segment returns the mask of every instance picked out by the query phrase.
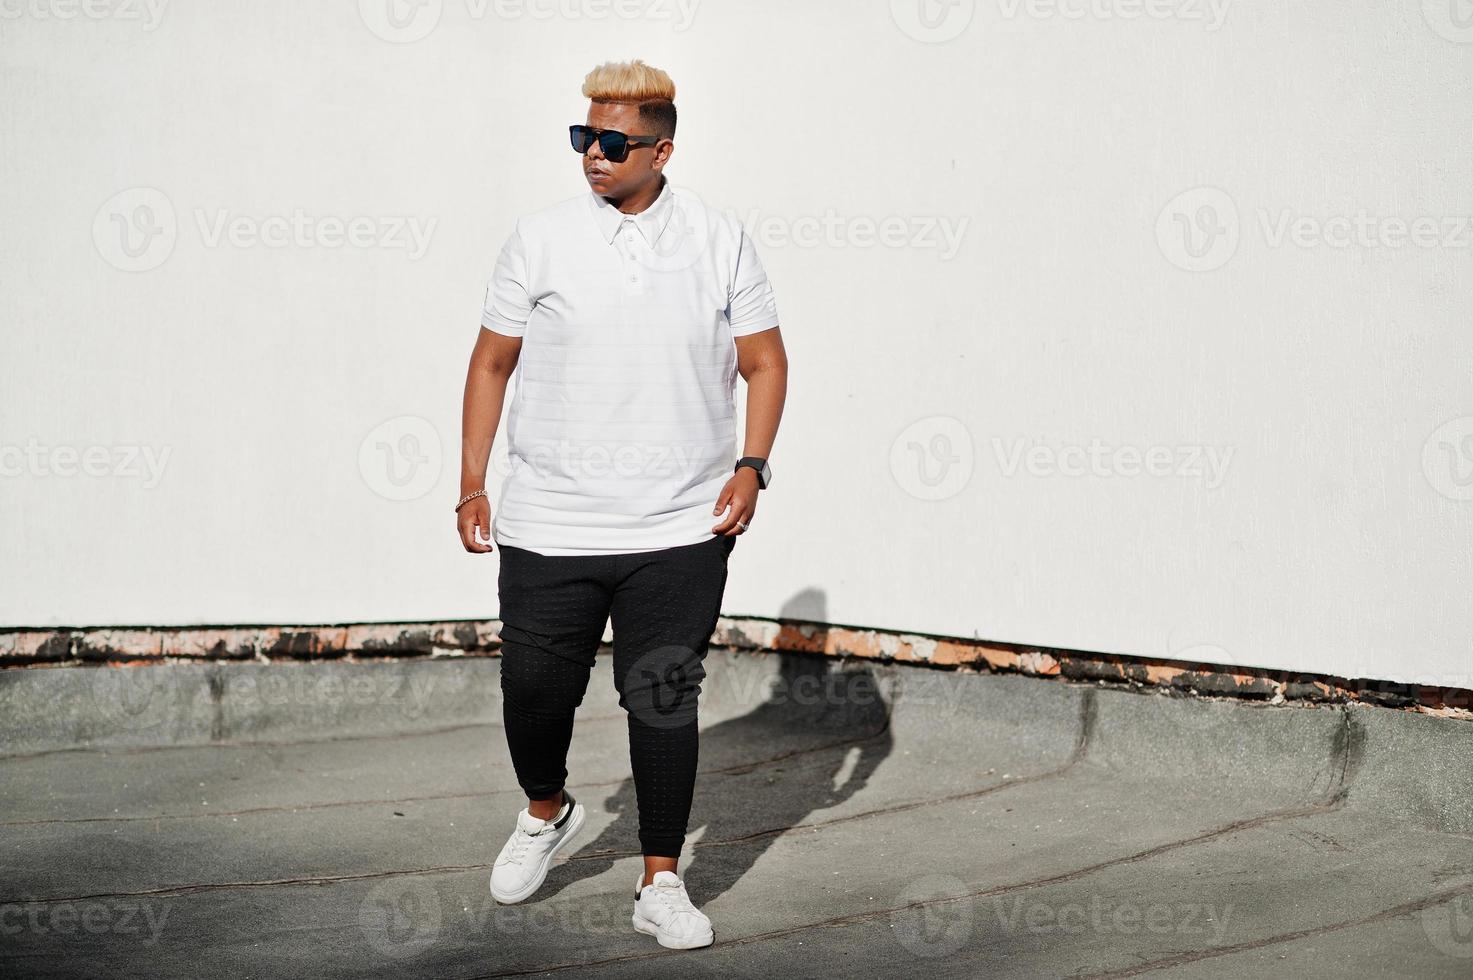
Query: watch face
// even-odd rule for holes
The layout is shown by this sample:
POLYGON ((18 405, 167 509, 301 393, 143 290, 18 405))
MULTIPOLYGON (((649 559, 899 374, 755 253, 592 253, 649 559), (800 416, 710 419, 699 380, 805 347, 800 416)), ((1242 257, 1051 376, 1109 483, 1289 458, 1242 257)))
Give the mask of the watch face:
POLYGON ((756 458, 750 458, 752 462, 748 462, 748 458, 744 458, 737 466, 738 471, 744 464, 753 470, 758 476, 760 489, 766 489, 770 482, 771 469, 765 460, 761 462, 760 467, 752 465, 756 458))

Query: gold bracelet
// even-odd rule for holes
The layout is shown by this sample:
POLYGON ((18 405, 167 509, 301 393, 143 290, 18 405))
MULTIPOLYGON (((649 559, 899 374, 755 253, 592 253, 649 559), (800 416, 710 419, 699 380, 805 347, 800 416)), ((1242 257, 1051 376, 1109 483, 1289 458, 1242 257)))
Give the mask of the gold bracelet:
POLYGON ((482 489, 467 495, 461 499, 455 508, 456 513, 467 502, 476 497, 485 495, 486 491, 482 489))

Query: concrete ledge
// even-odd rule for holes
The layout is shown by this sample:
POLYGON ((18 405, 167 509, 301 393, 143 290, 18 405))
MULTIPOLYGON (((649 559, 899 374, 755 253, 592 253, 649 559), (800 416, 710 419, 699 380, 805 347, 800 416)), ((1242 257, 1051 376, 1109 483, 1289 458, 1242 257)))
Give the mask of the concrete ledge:
POLYGON ((499 662, 490 658, 456 662, 429 658, 403 661, 296 663, 166 663, 155 666, 0 671, 0 754, 11 755, 79 748, 106 748, 208 744, 240 740, 345 737, 384 732, 406 733, 461 725, 490 723, 499 707, 499 662))
MULTIPOLYGON (((725 616, 719 622, 712 644, 735 650, 814 653, 827 656, 1103 682, 1137 688, 1163 688, 1182 693, 1267 702, 1366 703, 1473 721, 1473 690, 1253 668, 1220 663, 1125 656, 814 623, 725 616)), ((172 661, 287 661, 339 659, 496 656, 501 642, 497 620, 396 624, 355 624, 283 626, 72 628, 0 630, 0 668, 172 661)))
POLYGON ((499 623, 492 620, 439 623, 314 625, 293 627, 267 626, 19 629, 0 632, 0 666, 21 666, 29 664, 179 658, 203 660, 231 660, 330 659, 356 654, 370 656, 427 656, 490 651, 499 646, 499 623))
MULTIPOLYGON (((162 660, 149 666, 111 665, 0 671, 0 757, 76 749, 138 748, 404 735, 501 724, 500 659, 492 657, 202 663, 162 660)), ((709 653, 701 700, 702 716, 710 720, 745 714, 758 704, 782 705, 785 720, 822 728, 872 724, 877 712, 882 728, 890 710, 892 677, 846 673, 838 662, 809 658, 816 666, 791 682, 784 680, 785 659, 765 654, 716 648, 709 653)), ((590 685, 582 713, 623 718, 611 681, 590 685)), ((612 650, 603 648, 598 658, 600 672, 607 672, 612 650)))
MULTIPOLYGON (((1304 800, 1331 801, 1353 784, 1356 797, 1403 820, 1444 832, 1473 834, 1473 727, 1461 721, 1360 704, 1320 705, 1183 698, 1162 690, 1002 673, 925 670, 899 664, 713 648, 701 697, 703 724, 766 712, 766 723, 840 733, 908 725, 954 747, 959 759, 979 745, 1002 747, 1054 771, 1087 758, 1090 765, 1128 778, 1138 772, 1179 772, 1224 787, 1251 777, 1258 790, 1304 800)), ((147 668, 113 666, 0 671, 0 758, 79 749, 131 749, 392 736, 501 724, 500 661, 493 657, 441 657, 372 661, 163 663, 147 668)), ((610 679, 592 682, 579 717, 623 719, 610 679)), ((608 674, 611 650, 603 649, 597 671, 608 674)))

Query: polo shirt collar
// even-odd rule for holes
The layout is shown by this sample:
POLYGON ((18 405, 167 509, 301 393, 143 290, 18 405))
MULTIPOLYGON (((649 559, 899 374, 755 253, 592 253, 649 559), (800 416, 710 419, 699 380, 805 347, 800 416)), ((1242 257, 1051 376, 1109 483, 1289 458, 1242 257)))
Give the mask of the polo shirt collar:
POLYGON ((603 238, 608 244, 612 244, 624 219, 632 219, 650 247, 654 247, 669 222, 673 210, 674 200, 673 191, 668 178, 662 178, 664 183, 660 194, 650 207, 637 214, 625 214, 599 194, 591 190, 589 195, 595 219, 603 238))

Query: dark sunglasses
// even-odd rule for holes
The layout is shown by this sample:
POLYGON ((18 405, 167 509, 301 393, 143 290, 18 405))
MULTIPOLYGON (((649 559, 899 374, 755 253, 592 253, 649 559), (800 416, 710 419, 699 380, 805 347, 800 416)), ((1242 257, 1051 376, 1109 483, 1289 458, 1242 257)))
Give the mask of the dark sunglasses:
POLYGON ((581 155, 586 154, 596 141, 600 145, 603 155, 611 162, 617 163, 625 160, 630 147, 657 144, 660 137, 652 136, 633 136, 614 130, 602 130, 579 124, 570 126, 570 136, 573 149, 581 155))

